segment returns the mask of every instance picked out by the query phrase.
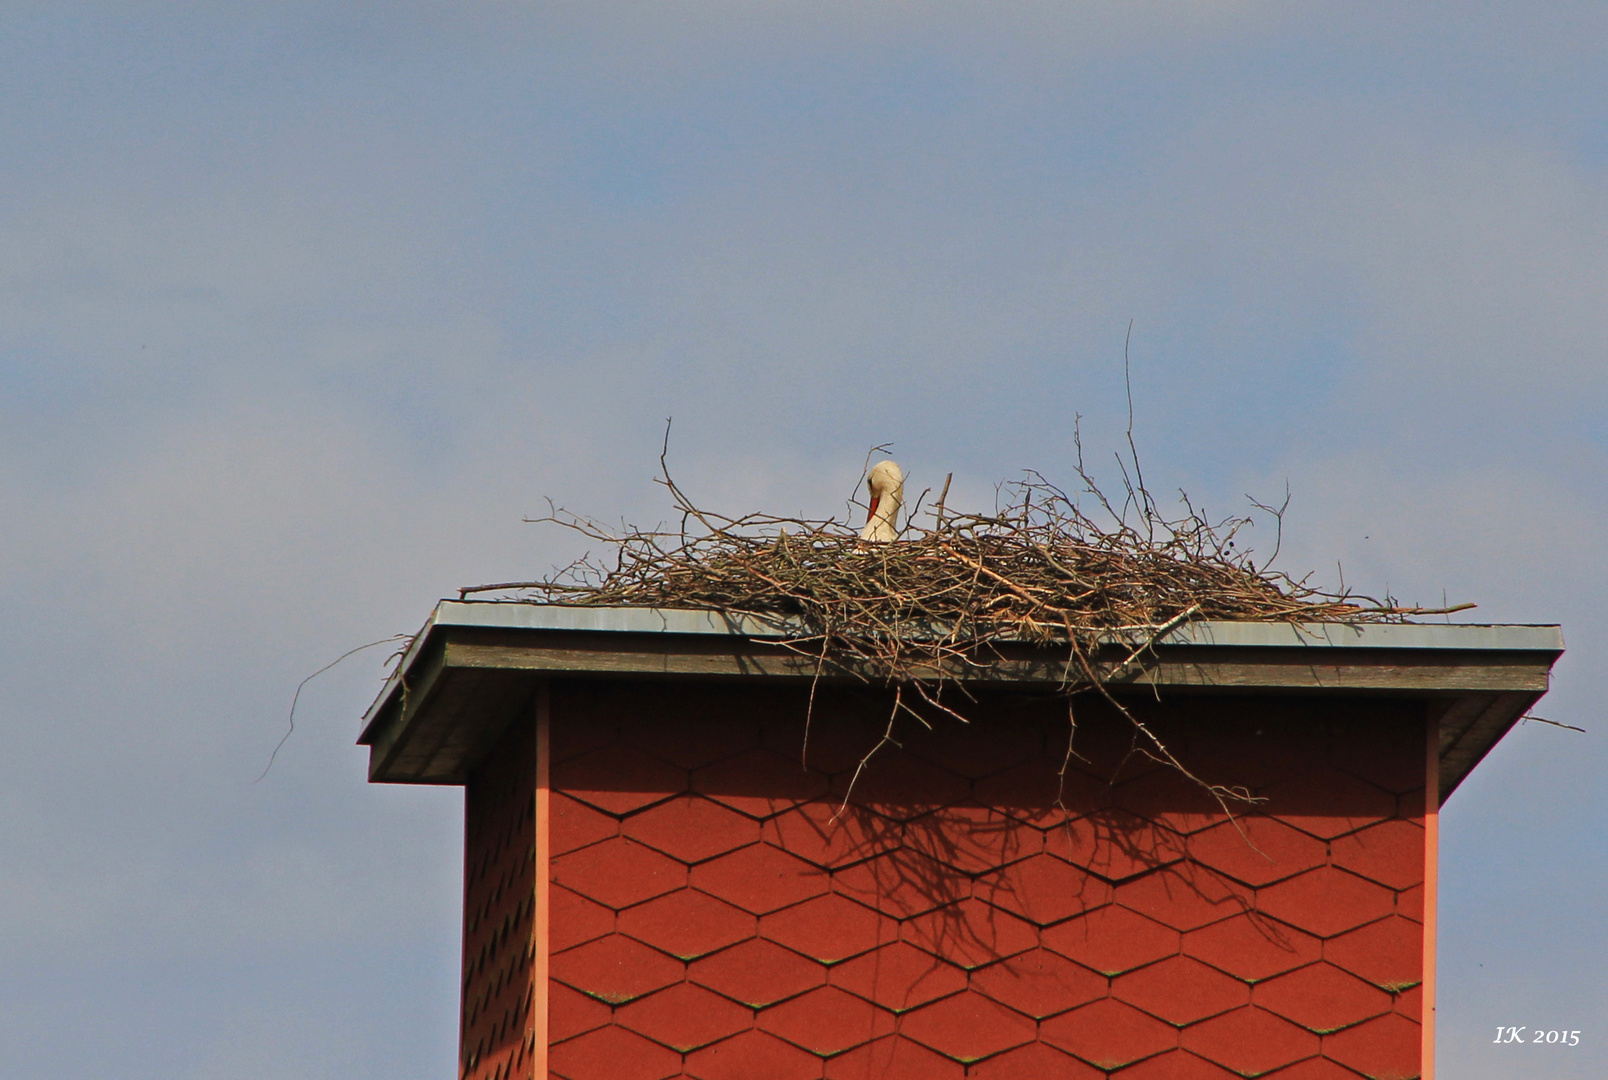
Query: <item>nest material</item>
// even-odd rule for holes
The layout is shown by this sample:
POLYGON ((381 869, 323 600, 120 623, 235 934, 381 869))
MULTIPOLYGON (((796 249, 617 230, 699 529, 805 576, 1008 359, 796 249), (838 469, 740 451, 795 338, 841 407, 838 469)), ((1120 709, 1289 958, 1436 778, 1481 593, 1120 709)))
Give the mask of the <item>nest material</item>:
MULTIPOLYGON (((1469 608, 1405 607, 1345 591, 1327 592, 1256 563, 1236 538, 1253 520, 1245 515, 1212 522, 1184 498, 1182 517, 1166 518, 1142 484, 1124 480, 1125 496, 1114 505, 1078 463, 1077 471, 1094 514, 1036 473, 1001 489, 1005 504, 993 514, 953 513, 944 506, 948 484, 924 519, 916 507, 897 541, 867 544, 844 523, 755 514, 734 518, 699 509, 663 470, 661 478, 682 517, 678 530, 614 530, 558 509, 540 520, 571 528, 609 550, 607 562, 585 557, 546 580, 469 587, 460 594, 503 590, 528 601, 569 605, 696 609, 785 617, 797 629, 780 644, 815 659, 817 677, 828 668, 884 679, 895 691, 887 731, 859 768, 884 746, 896 743, 895 726, 902 714, 930 726, 934 710, 967 721, 948 688, 967 696, 965 680, 997 663, 1003 643, 1027 642, 1068 649, 1062 688, 1074 736, 1073 697, 1083 691, 1099 692, 1134 725, 1134 748, 1196 781, 1228 811, 1228 801, 1255 802, 1248 792, 1197 779, 1146 725, 1109 692, 1109 684, 1130 672, 1168 632, 1194 619, 1302 623, 1394 622, 1469 608), (1115 640, 1128 643, 1125 660, 1101 659, 1100 646, 1115 640)), ((1272 517, 1282 534, 1282 508, 1252 504, 1272 517)))
POLYGON ((750 515, 734 519, 697 508, 666 474, 663 479, 683 516, 681 529, 612 531, 562 510, 539 520, 557 522, 607 546, 610 559, 584 558, 548 580, 472 587, 461 592, 516 591, 527 600, 568 605, 682 608, 790 617, 800 630, 788 643, 828 656, 881 661, 895 682, 938 659, 987 663, 988 646, 1005 641, 1072 644, 1088 651, 1099 639, 1155 633, 1193 619, 1277 622, 1378 622, 1449 610, 1399 606, 1346 592, 1328 593, 1256 564, 1235 539, 1252 518, 1236 517, 1213 523, 1188 503, 1183 518, 1164 519, 1143 489, 1130 491, 1120 511, 1090 482, 1085 487, 1110 523, 1103 526, 1064 492, 1036 475, 1007 487, 1009 503, 991 515, 947 512, 941 497, 924 528, 907 524, 898 542, 866 543, 841 522, 750 515))

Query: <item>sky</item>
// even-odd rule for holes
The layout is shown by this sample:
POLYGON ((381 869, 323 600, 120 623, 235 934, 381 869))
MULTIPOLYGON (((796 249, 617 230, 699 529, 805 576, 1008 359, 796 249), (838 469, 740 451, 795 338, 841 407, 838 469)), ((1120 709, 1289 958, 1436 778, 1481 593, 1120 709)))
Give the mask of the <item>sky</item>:
POLYGON ((1604 720, 1608 400, 1608 8, 1600 3, 1038 2, 707 0, 533 3, 0 4, 0 732, 0 1075, 177 1080, 447 1077, 456 1054, 461 791, 367 785, 356 723, 379 687, 388 648, 364 651, 305 687, 292 735, 261 782, 299 681, 351 647, 417 629, 436 600, 464 585, 537 576, 579 553, 572 536, 523 521, 556 503, 604 519, 652 523, 671 515, 654 475, 667 417, 677 480, 704 506, 841 515, 869 447, 887 442, 917 489, 955 477, 949 505, 991 506, 996 485, 1031 468, 1070 483, 1075 417, 1097 472, 1125 440, 1123 354, 1129 323, 1134 435, 1153 491, 1184 491, 1216 514, 1291 492, 1281 566, 1412 602, 1477 601, 1470 620, 1563 623, 1569 647, 1539 715, 1588 729, 1518 726, 1451 799, 1443 815, 1439 1069, 1464 1080, 1608 1076, 1604 720), (1491 1045, 1507 1025, 1583 1030, 1579 1047, 1491 1045))

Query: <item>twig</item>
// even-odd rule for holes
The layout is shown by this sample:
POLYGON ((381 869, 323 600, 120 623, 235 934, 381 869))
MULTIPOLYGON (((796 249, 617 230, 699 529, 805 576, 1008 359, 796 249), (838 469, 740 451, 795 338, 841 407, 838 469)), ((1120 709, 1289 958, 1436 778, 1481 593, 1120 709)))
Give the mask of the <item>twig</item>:
POLYGON ((1120 664, 1105 675, 1105 681, 1111 681, 1123 677, 1134 663, 1144 654, 1152 650, 1158 641, 1186 622, 1200 611, 1200 604, 1195 604, 1157 627, 1146 642, 1135 650, 1120 664))
POLYGON ((545 588, 551 587, 549 582, 541 581, 525 581, 523 582, 510 582, 463 587, 457 590, 462 600, 467 594, 491 591, 505 591, 522 589, 545 588))
POLYGON ((1582 733, 1586 733, 1586 729, 1580 727, 1559 722, 1533 715, 1526 715, 1520 718, 1524 721, 1534 721, 1582 733))
POLYGON ((936 504, 935 517, 937 529, 942 530, 944 523, 945 504, 947 495, 953 476, 953 471, 947 474, 936 504))
POLYGON ((252 783, 256 784, 265 777, 277 758, 277 754, 294 732, 294 716, 302 689, 313 679, 333 668, 347 658, 357 653, 379 645, 400 641, 411 641, 414 636, 410 634, 398 634, 350 649, 299 682, 294 693, 288 716, 288 730, 275 747, 263 771, 252 783))

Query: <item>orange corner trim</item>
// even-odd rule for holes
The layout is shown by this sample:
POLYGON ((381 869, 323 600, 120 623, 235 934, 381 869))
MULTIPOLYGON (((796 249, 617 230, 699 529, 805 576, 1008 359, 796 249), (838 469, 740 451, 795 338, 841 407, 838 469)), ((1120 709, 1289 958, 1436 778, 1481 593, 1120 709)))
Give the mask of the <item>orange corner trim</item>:
POLYGON ((1421 1069, 1422 1080, 1433 1080, 1435 1061, 1437 906, 1438 902, 1439 792, 1439 719, 1431 715, 1427 723, 1426 752, 1424 902, 1423 954, 1423 999, 1421 1069))
POLYGON ((536 702, 536 752, 534 885, 535 889, 532 925, 532 1005, 531 1032, 533 1076, 538 1080, 548 1078, 549 1036, 550 894, 550 698, 548 683, 544 682, 538 688, 536 702))

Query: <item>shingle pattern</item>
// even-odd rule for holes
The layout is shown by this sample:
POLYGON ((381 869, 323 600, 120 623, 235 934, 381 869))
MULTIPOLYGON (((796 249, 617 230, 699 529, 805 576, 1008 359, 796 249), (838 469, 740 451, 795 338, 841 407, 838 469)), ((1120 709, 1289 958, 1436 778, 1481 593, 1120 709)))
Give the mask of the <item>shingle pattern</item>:
POLYGON ((803 735, 798 698, 747 694, 736 709, 715 692, 662 703, 663 688, 574 690, 554 695, 554 803, 585 808, 554 816, 552 880, 587 928, 567 936, 554 924, 551 1072, 565 1080, 896 1077, 1071 1078, 1402 1078, 1416 1076, 1422 925, 1414 901, 1422 876, 1421 793, 1404 786, 1401 756, 1422 753, 1421 718, 1384 707, 1215 700, 1189 703, 1191 731, 1174 743, 1215 764, 1214 779, 1251 782, 1268 800, 1234 824, 1163 770, 1127 755, 1119 720, 1085 708, 1070 782, 1063 782, 1065 712, 1023 710, 918 732, 875 755, 851 790, 847 782, 886 718, 825 694, 812 723, 807 770, 799 764, 803 735), (687 717, 697 724, 684 746, 671 729, 687 717))
MULTIPOLYGON (((535 742, 533 725, 515 725, 507 732, 468 784, 465 808, 466 848, 461 1028, 460 1033, 460 1076, 467 1080, 500 1080, 531 1071, 530 969, 534 900, 535 742)), ((592 1027, 608 1021, 592 1013, 592 1027)))

